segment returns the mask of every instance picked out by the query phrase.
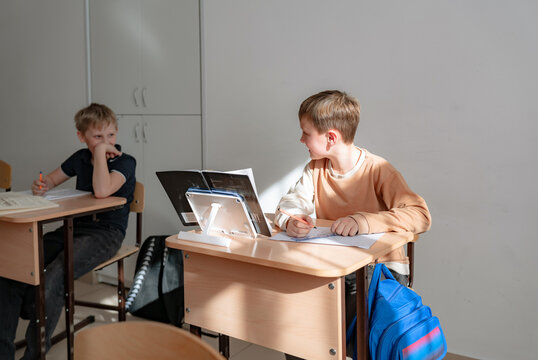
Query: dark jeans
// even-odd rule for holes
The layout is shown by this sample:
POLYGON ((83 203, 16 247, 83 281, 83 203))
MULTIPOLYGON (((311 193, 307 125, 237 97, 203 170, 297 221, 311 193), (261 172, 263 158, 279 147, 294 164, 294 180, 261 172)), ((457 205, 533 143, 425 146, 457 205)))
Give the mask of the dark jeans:
MULTIPOLYGON (((26 333, 27 347, 23 359, 36 359, 39 348, 37 341, 37 333, 35 315, 35 287, 30 285, 0 277, 0 337, 0 359, 5 360, 14 359, 15 349, 14 343, 19 316, 30 320, 26 333)), ((75 223, 73 230, 73 255, 74 277, 76 279, 90 271, 99 264, 115 255, 121 245, 124 235, 120 230, 95 223, 75 223)), ((46 349, 50 349, 50 338, 59 320, 64 303, 64 235, 63 226, 44 235, 45 294, 46 330, 46 349)))
MULTIPOLYGON (((356 313, 356 272, 346 276, 345 279, 345 292, 346 300, 345 298, 346 312, 346 330, 348 329, 356 313)), ((394 271, 389 269, 397 281, 404 286, 408 286, 408 276, 400 274, 394 271)), ((370 281, 373 274, 374 266, 369 264, 367 267, 367 275, 368 281, 367 286, 369 286, 370 281)), ((289 354, 285 354, 286 360, 303 360, 303 359, 289 354)), ((351 344, 347 344, 347 355, 352 357, 353 353, 353 349, 351 344)))

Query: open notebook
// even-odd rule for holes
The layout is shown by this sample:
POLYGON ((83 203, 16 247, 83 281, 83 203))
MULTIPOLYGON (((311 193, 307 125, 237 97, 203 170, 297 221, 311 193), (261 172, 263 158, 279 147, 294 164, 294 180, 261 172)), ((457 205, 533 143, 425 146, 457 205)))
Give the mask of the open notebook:
POLYGON ((0 193, 0 216, 21 212, 38 210, 57 207, 60 206, 56 203, 40 196, 35 196, 22 192, 6 192, 4 193, 0 193))
POLYGON ((165 171, 155 173, 156 174, 170 199, 183 225, 188 226, 198 225, 196 218, 186 196, 187 191, 194 189, 210 191, 220 191, 237 194, 243 199, 249 215, 255 228, 256 233, 262 235, 271 236, 271 229, 259 203, 251 169, 245 169, 240 171, 226 172, 199 170, 165 171))

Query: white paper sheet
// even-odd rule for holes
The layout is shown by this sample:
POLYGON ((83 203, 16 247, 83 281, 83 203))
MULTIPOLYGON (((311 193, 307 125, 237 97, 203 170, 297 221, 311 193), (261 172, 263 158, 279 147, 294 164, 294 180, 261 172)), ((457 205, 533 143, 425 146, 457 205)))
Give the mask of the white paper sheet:
MULTIPOLYGON (((47 200, 57 200, 74 197, 82 196, 86 195, 91 194, 91 192, 85 191, 69 188, 55 188, 45 193, 42 197, 47 200)), ((25 191, 21 191, 20 193, 28 195, 32 195, 32 190, 27 190, 25 191)))
POLYGON ((276 234, 273 237, 269 238, 273 240, 286 241, 320 244, 348 246, 353 246, 361 248, 368 249, 380 238, 382 237, 384 233, 350 236, 340 236, 331 232, 329 227, 316 227, 318 228, 313 228, 307 236, 302 238, 296 238, 288 236, 284 231, 276 234))

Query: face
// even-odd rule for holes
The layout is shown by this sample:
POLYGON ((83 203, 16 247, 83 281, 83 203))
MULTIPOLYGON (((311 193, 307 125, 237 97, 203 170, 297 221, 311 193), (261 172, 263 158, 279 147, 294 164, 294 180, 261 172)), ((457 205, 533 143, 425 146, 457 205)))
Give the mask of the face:
POLYGON ((300 120, 300 126, 302 130, 302 134, 300 139, 301 143, 305 144, 309 151, 311 159, 320 159, 326 157, 327 151, 327 138, 325 134, 320 134, 317 130, 313 125, 311 121, 308 117, 303 116, 300 120))
POLYGON ((116 144, 117 127, 112 123, 101 128, 91 127, 87 129, 85 133, 77 132, 77 134, 81 142, 86 143, 89 150, 93 153, 95 148, 98 144, 105 143, 112 146, 116 144))

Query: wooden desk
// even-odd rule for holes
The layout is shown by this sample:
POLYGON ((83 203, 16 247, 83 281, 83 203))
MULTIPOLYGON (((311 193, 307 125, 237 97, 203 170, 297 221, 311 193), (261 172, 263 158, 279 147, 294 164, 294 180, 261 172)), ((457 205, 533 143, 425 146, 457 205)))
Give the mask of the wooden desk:
MULTIPOLYGON (((308 359, 345 359, 345 289, 344 276, 357 271, 358 359, 368 359, 368 332, 366 271, 365 265, 417 238, 413 233, 387 233, 368 250, 352 247, 322 245, 276 241, 261 237, 255 239, 233 238, 229 248, 215 246, 177 239, 177 235, 166 238, 166 246, 184 250, 185 310, 185 321, 189 324, 308 359)), ((327 226, 332 222, 317 220, 317 226, 327 226)))
POLYGON ((126 203, 126 199, 117 197, 111 197, 104 199, 97 199, 91 195, 57 201, 60 207, 41 210, 17 213, 0 216, 0 276, 36 286, 36 313, 38 337, 41 343, 41 358, 45 359, 45 328, 44 275, 43 238, 43 224, 62 220, 66 229, 64 250, 65 258, 66 321, 68 354, 69 359, 73 359, 73 321, 74 303, 73 254, 72 244, 73 238, 73 219, 80 216, 89 215, 121 207, 126 203))

